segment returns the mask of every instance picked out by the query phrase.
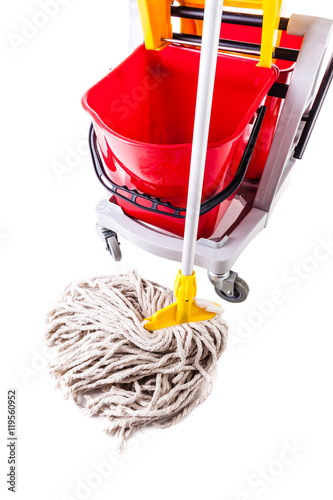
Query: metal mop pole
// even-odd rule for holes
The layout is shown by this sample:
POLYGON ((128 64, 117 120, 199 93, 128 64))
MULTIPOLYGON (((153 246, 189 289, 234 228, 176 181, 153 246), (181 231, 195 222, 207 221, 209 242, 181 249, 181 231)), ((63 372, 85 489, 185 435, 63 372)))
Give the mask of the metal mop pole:
POLYGON ((145 319, 145 329, 154 330, 180 324, 207 320, 213 318, 217 313, 198 306, 195 302, 197 288, 195 274, 193 270, 201 202, 203 181, 206 159, 211 112, 215 80, 219 38, 223 6, 223 0, 206 0, 198 85, 191 161, 186 218, 181 271, 177 275, 174 287, 176 302, 169 306, 158 311, 151 317, 145 319))
POLYGON ((191 276, 193 272, 198 228, 204 175, 208 141, 215 78, 223 5, 223 0, 206 0, 205 4, 204 21, 200 62, 195 118, 192 149, 188 195, 183 250, 181 272, 182 276, 191 276))

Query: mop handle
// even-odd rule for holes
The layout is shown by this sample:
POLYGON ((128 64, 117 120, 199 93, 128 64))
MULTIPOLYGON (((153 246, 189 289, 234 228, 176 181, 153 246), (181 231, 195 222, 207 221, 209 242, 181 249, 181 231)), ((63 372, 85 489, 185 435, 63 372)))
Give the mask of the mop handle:
POLYGON ((191 160, 188 195, 181 272, 182 276, 191 276, 193 273, 197 236, 201 201, 209 132, 217 60, 223 5, 223 0, 206 0, 205 4, 204 21, 200 61, 195 117, 191 160))

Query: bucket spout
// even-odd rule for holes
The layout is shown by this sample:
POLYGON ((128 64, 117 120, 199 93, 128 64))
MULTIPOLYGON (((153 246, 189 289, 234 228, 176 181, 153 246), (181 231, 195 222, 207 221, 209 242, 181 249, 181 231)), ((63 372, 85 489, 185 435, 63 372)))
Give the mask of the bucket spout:
POLYGON ((179 270, 174 286, 174 293, 176 298, 176 302, 158 311, 152 316, 145 319, 144 324, 145 329, 152 331, 186 323, 197 322, 213 319, 219 312, 223 312, 219 305, 208 301, 202 301, 196 298, 197 286, 195 273, 193 272, 192 276, 183 276, 179 270))

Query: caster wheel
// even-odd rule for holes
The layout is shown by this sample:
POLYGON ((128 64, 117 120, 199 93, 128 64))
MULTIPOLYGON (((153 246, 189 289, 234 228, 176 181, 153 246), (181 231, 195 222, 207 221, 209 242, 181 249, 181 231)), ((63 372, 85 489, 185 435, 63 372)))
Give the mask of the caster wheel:
POLYGON ((114 234, 115 235, 111 235, 106 238, 105 239, 106 246, 106 250, 110 253, 111 257, 117 262, 121 261, 122 257, 122 253, 121 252, 119 243, 116 235, 114 234))
POLYGON ((249 288, 248 284, 242 279, 238 277, 235 279, 234 286, 234 293, 233 295, 229 295, 225 293, 221 290, 219 288, 215 287, 215 292, 216 292, 218 296, 227 301, 233 303, 240 303, 246 300, 249 294, 250 289, 249 288))

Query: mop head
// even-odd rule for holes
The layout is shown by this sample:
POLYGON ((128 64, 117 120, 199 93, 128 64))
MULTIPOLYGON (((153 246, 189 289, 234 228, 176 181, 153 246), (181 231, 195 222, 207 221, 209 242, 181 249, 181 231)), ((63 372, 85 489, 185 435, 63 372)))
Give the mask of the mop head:
POLYGON ((47 344, 57 348, 57 355, 50 368, 52 374, 57 380, 57 387, 63 390, 66 398, 71 398, 89 416, 106 416, 110 425, 104 430, 110 434, 120 436, 122 444, 136 429, 150 424, 165 428, 178 421, 206 399, 212 390, 212 373, 226 346, 228 327, 220 315, 206 322, 186 324, 152 332, 147 331, 142 324, 143 320, 158 310, 167 306, 174 301, 173 293, 170 289, 141 278, 135 271, 130 274, 98 278, 68 285, 60 301, 54 305, 47 318, 47 344))

